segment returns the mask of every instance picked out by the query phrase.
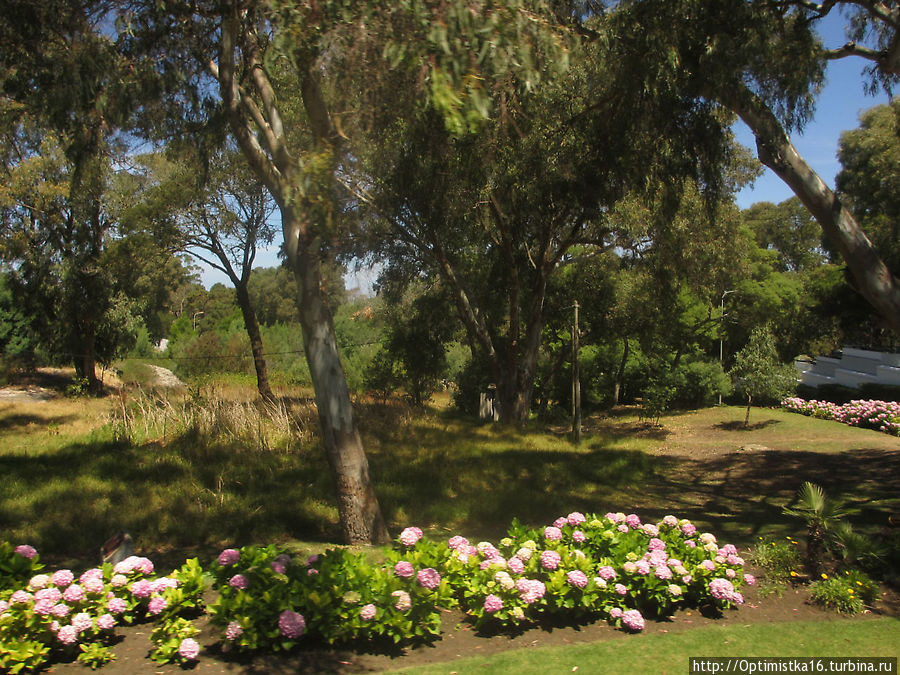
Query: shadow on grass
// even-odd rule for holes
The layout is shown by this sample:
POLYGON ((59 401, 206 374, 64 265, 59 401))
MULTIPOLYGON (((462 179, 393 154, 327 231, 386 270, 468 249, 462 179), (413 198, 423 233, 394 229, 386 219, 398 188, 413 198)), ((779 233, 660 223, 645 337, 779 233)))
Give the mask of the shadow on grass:
POLYGON ((337 540, 336 510, 330 505, 331 487, 324 460, 311 451, 292 453, 262 452, 240 447, 206 444, 196 437, 184 436, 162 444, 137 445, 111 440, 70 444, 51 454, 34 457, 17 454, 0 455, 0 538, 33 545, 42 553, 95 559, 101 543, 121 528, 131 532, 140 551, 256 543, 308 537, 337 540))
MULTIPOLYGON (((621 419, 607 427, 592 419, 592 430, 578 447, 552 433, 477 425, 442 415, 412 416, 402 409, 392 416, 384 412, 367 431, 365 443, 381 507, 394 532, 410 524, 425 528, 437 539, 459 532, 470 538, 499 539, 514 518, 540 526, 572 511, 638 513, 646 521, 669 514, 689 518, 729 542, 746 547, 762 534, 800 534, 803 524, 782 514, 804 481, 818 483, 830 496, 842 497, 861 510, 853 519, 858 528, 885 526, 888 514, 900 511, 900 452, 859 449, 825 453, 793 451, 726 452, 706 457, 655 454, 667 431, 641 428, 621 419)), ((37 456, 9 452, 0 456, 0 539, 34 545, 43 553, 95 560, 100 543, 121 528, 130 531, 142 553, 173 554, 174 564, 190 555, 209 555, 221 546, 301 540, 339 541, 332 482, 323 453, 316 445, 289 451, 264 451, 232 444, 216 444, 190 433, 161 442, 136 445, 98 436, 37 456)))
POLYGON ((733 421, 721 422, 713 425, 713 428, 725 431, 735 431, 742 432, 757 431, 781 424, 780 420, 768 419, 760 422, 744 424, 743 421, 733 421))
POLYGON ((67 415, 47 416, 17 413, 19 414, 7 414, 0 416, 0 433, 20 431, 30 426, 35 426, 47 428, 52 426, 65 424, 73 421, 78 418, 73 415, 67 415))

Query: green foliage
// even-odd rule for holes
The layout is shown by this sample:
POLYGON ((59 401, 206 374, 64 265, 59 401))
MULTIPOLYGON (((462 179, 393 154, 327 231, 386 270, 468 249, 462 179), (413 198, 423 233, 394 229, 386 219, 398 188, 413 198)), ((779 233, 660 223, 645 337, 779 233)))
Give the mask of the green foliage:
POLYGON ((813 602, 843 614, 860 614, 878 598, 878 585, 864 573, 856 570, 852 570, 832 577, 822 573, 822 578, 811 583, 809 589, 813 602))
POLYGON ((93 642, 85 644, 79 644, 79 649, 80 653, 77 658, 78 662, 93 669, 100 668, 117 659, 110 646, 99 642, 93 642))
POLYGON ((763 570, 763 578, 767 581, 782 584, 789 583, 795 580, 802 565, 802 558, 796 541, 789 537, 784 540, 766 540, 760 537, 758 544, 754 547, 749 555, 749 560, 763 570))
POLYGON ((735 363, 729 374, 734 378, 736 392, 746 396, 748 405, 745 425, 749 419, 750 406, 753 404, 778 403, 794 390, 798 379, 796 371, 792 365, 785 365, 780 362, 775 348, 773 335, 767 327, 757 327, 752 333, 747 345, 735 355, 735 363))

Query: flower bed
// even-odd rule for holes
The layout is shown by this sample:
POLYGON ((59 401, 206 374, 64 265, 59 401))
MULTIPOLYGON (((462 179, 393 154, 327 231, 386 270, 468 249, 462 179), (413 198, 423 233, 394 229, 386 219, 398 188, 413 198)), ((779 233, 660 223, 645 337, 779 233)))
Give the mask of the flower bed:
POLYGON ((900 403, 870 400, 854 400, 846 404, 840 405, 825 401, 807 400, 796 397, 790 397, 782 401, 782 407, 788 410, 809 416, 841 422, 853 426, 872 429, 895 435, 900 435, 900 403))
POLYGON ((220 626, 225 650, 289 650, 310 636, 329 643, 365 640, 416 641, 439 637, 441 608, 458 607, 477 625, 514 626, 551 614, 575 620, 604 619, 629 631, 640 631, 648 618, 668 617, 680 607, 709 605, 722 609, 742 604, 741 586, 755 581, 742 571, 743 561, 733 545, 720 545, 711 533, 698 533, 692 523, 668 515, 658 523, 642 523, 637 515, 586 516, 576 511, 544 528, 529 528, 515 521, 498 545, 486 541, 474 545, 460 535, 443 542, 427 541, 417 527, 405 528, 383 562, 374 565, 362 555, 340 548, 301 561, 271 546, 224 550, 205 572, 194 559, 166 577, 153 577, 151 561, 138 557, 86 571, 78 579, 66 569, 43 575, 37 554, 31 547, 0 546, 0 667, 14 673, 38 668, 48 661, 77 659, 95 667, 113 658, 108 646, 117 624, 152 620, 153 659, 163 662, 190 662, 200 651, 190 613, 199 611, 203 594, 211 585, 215 599, 204 607, 214 625, 220 626))

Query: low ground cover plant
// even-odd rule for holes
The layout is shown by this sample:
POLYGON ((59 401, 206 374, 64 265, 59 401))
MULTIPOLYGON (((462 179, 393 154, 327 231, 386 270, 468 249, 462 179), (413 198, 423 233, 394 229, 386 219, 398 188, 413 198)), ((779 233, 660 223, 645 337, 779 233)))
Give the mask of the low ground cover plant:
POLYGON ((790 411, 822 419, 834 420, 853 426, 872 429, 895 435, 900 435, 900 403, 892 401, 864 400, 854 400, 842 405, 826 401, 812 400, 806 400, 796 397, 788 397, 782 401, 782 407, 790 411))
POLYGON ((108 646, 117 625, 137 621, 153 622, 151 657, 160 662, 191 662, 201 652, 192 620, 202 609, 221 630, 224 648, 237 651, 288 650, 309 637, 329 643, 367 641, 415 642, 439 637, 441 609, 457 607, 467 614, 478 628, 512 626, 537 620, 547 613, 574 621, 604 619, 629 631, 642 631, 646 619, 670 616, 679 606, 730 608, 743 604, 742 586, 754 583, 734 545, 720 544, 712 533, 700 533, 690 521, 667 516, 657 523, 645 523, 635 514, 614 513, 598 516, 574 512, 541 529, 514 522, 500 542, 471 543, 460 535, 439 542, 426 539, 419 528, 407 527, 378 563, 344 548, 301 560, 272 546, 226 549, 205 569, 194 559, 165 577, 154 577, 151 561, 136 557, 83 572, 78 578, 68 569, 44 575, 34 548, 5 546, 0 564, 0 666, 14 673, 39 668, 48 661, 78 659, 94 668, 113 658, 108 646), (211 588, 213 599, 205 606, 200 598, 211 588))

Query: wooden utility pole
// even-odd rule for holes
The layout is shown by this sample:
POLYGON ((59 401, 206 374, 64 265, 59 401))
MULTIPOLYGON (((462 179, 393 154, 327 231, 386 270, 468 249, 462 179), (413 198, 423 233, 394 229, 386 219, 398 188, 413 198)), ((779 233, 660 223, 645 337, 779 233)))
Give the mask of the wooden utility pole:
POLYGON ((572 429, 573 439, 576 444, 579 444, 581 440, 581 396, 579 366, 579 339, 578 316, 579 304, 575 300, 574 307, 574 321, 572 337, 572 383, 573 405, 573 421, 572 429))

